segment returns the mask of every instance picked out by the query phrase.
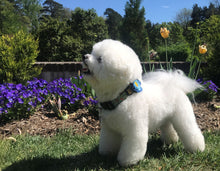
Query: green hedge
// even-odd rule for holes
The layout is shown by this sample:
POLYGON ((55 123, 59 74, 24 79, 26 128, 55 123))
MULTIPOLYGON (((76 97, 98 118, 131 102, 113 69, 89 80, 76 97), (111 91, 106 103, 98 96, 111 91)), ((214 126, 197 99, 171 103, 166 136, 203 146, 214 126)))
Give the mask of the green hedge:
MULTIPOLYGON (((169 60, 172 56, 172 60, 175 61, 186 61, 186 60, 191 54, 191 50, 187 43, 182 42, 180 43, 169 45, 167 47, 167 53, 169 60)), ((160 61, 166 61, 166 49, 165 44, 164 46, 160 46, 157 50, 157 51, 159 55, 160 61)))

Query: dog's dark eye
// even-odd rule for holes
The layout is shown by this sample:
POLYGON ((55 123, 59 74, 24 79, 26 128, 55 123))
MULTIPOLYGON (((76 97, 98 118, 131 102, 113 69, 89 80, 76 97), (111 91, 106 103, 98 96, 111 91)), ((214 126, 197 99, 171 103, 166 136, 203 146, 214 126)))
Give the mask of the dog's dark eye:
POLYGON ((100 64, 102 61, 102 60, 101 56, 97 58, 97 60, 100 64))

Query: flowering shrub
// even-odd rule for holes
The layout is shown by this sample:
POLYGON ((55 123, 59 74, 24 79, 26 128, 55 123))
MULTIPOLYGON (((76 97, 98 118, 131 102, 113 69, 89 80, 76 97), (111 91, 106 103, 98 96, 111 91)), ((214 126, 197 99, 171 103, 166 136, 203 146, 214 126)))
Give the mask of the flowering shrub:
POLYGON ((199 82, 202 86, 203 84, 204 90, 200 92, 199 93, 197 96, 198 99, 202 101, 209 101, 214 99, 215 98, 219 88, 218 87, 217 85, 210 80, 206 81, 203 81, 203 79, 198 79, 197 82, 199 82))
POLYGON ((81 88, 77 87, 77 85, 72 83, 70 79, 63 79, 61 78, 48 83, 47 81, 40 79, 36 79, 27 82, 27 85, 17 84, 8 83, 0 84, 0 119, 3 120, 19 119, 20 118, 27 117, 33 113, 36 109, 44 104, 53 96, 61 98, 61 102, 64 107, 71 110, 75 110, 73 109, 80 106, 77 105, 81 105, 85 106, 97 104, 97 101, 92 98, 89 98, 83 93, 81 88))

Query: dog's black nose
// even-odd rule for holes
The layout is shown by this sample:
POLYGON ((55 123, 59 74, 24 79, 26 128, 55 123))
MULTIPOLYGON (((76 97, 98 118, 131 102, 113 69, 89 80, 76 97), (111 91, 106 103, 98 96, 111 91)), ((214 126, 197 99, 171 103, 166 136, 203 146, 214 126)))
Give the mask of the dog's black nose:
POLYGON ((84 61, 89 58, 89 55, 87 54, 83 56, 83 61, 84 61))

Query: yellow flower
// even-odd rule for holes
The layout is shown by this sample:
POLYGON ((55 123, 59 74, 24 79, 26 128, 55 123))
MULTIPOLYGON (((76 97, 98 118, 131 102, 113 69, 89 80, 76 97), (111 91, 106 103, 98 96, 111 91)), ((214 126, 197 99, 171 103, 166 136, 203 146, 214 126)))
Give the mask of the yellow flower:
POLYGON ((201 54, 205 54, 207 51, 206 45, 202 45, 200 46, 199 44, 199 53, 201 54))
POLYGON ((169 37, 169 35, 170 31, 168 30, 166 29, 168 28, 162 28, 161 26, 160 32, 161 36, 165 39, 169 37))

